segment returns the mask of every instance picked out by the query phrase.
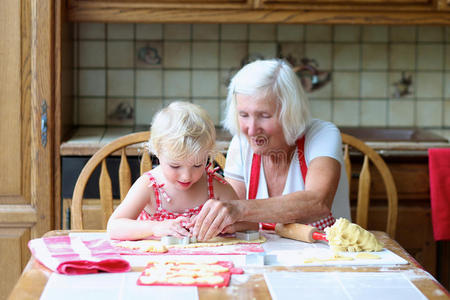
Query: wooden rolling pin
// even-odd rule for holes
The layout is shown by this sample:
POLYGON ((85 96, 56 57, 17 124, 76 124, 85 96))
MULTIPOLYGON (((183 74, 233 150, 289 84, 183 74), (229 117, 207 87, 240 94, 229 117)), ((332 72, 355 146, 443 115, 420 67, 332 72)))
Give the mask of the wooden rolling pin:
POLYGON ((297 240, 305 242, 313 243, 319 240, 327 241, 325 233, 312 226, 303 224, 296 223, 284 224, 279 223, 275 224, 267 223, 262 223, 262 228, 265 229, 274 230, 279 235, 286 238, 297 240))

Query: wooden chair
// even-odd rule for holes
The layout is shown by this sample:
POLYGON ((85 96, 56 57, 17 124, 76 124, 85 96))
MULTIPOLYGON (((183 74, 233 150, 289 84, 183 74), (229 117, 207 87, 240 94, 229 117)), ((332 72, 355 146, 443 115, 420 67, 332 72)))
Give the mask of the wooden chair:
POLYGON ((356 219, 356 223, 362 227, 367 229, 368 223, 368 215, 370 199, 370 188, 371 182, 370 163, 375 166, 381 176, 385 186, 388 204, 387 222, 386 231, 390 236, 391 238, 395 238, 396 227, 397 223, 398 198, 396 186, 391 173, 388 167, 380 155, 361 140, 349 135, 342 133, 342 142, 344 146, 344 160, 350 189, 352 174, 352 167, 349 152, 349 147, 360 152, 364 155, 362 167, 359 176, 357 200, 356 219))
MULTIPOLYGON (((109 218, 113 211, 113 198, 111 178, 107 169, 106 162, 106 158, 116 152, 120 153, 120 163, 118 172, 119 176, 120 202, 124 199, 131 186, 131 172, 127 157, 126 148, 131 145, 143 143, 149 140, 150 131, 143 131, 130 134, 119 138, 106 145, 96 152, 88 161, 82 170, 75 185, 72 199, 71 210, 71 229, 83 229, 83 204, 84 192, 89 179, 97 167, 101 164, 101 168, 99 180, 99 185, 100 201, 102 216, 102 228, 95 229, 105 229, 109 218)), ((144 146, 138 147, 142 152, 142 156, 140 164, 140 175, 152 169, 152 163, 150 155, 144 146)), ((225 164, 225 156, 219 152, 214 159, 216 164, 223 169, 225 164)))

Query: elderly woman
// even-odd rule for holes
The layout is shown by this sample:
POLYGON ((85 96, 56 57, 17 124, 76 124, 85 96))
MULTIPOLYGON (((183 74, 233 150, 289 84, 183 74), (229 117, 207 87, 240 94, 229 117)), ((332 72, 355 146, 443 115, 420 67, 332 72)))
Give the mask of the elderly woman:
POLYGON ((226 179, 232 186, 241 200, 219 201, 212 199, 207 201, 193 223, 193 233, 201 240, 207 240, 222 232, 233 232, 244 229, 255 228, 256 222, 299 223, 310 224, 322 229, 333 224, 336 216, 350 218, 347 176, 343 164, 341 136, 335 124, 311 118, 308 105, 308 100, 294 71, 285 61, 276 59, 256 61, 245 66, 233 77, 229 86, 226 117, 223 124, 234 136, 229 147, 224 173, 226 179), (255 222, 251 226, 248 222, 255 222))

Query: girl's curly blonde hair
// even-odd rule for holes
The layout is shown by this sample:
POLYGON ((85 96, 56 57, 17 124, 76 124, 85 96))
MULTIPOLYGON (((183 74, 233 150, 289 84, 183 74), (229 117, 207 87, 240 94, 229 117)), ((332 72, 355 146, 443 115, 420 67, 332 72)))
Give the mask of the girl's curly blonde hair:
POLYGON ((216 133, 214 124, 206 111, 199 106, 188 102, 177 101, 162 109, 154 116, 151 127, 151 133, 148 145, 149 151, 157 156, 164 155, 175 161, 179 161, 187 159, 202 153, 207 153, 212 159, 216 151, 216 133))

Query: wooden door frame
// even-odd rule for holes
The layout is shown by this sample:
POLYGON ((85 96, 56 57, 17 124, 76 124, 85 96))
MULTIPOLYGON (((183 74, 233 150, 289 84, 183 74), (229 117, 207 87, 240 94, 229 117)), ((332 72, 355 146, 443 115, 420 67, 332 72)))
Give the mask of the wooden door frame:
POLYGON ((54 216, 53 203, 55 187, 54 164, 54 140, 55 128, 54 111, 55 107, 54 102, 54 82, 54 0, 31 0, 31 107, 32 107, 31 118, 31 205, 34 209, 36 214, 36 224, 31 229, 31 238, 41 237, 46 232, 54 228, 54 216), (41 128, 43 116, 46 110, 47 120, 47 132, 41 128))

